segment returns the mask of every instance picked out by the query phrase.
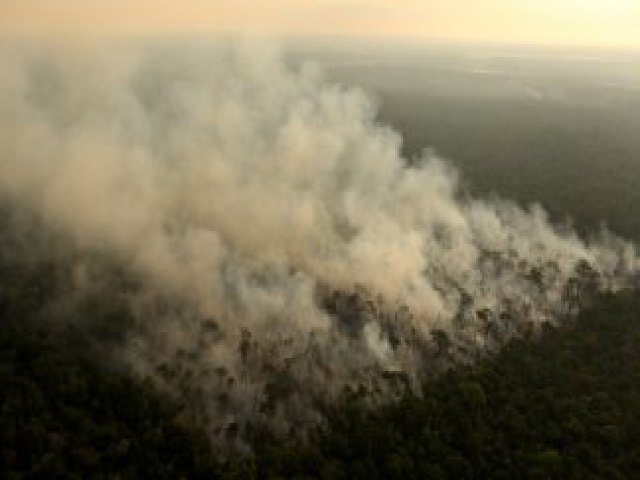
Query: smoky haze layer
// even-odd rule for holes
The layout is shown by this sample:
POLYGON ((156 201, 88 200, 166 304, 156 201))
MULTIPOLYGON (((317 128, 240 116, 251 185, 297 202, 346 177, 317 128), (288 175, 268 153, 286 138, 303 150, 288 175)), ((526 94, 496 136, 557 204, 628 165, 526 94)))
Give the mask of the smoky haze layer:
MULTIPOLYGON (((550 226, 541 207, 521 208, 509 202, 468 198, 459 192, 454 169, 431 153, 408 162, 400 156, 400 135, 377 122, 374 105, 363 92, 327 82, 312 64, 291 71, 272 50, 254 45, 171 45, 69 48, 6 47, 3 52, 0 85, 0 193, 10 203, 40 216, 46 226, 66 236, 66 248, 73 251, 73 291, 81 291, 96 283, 125 299, 135 324, 117 353, 136 373, 153 378, 160 387, 184 399, 190 413, 210 424, 212 434, 234 439, 257 421, 285 428, 293 422, 318 420, 318 404, 335 398, 346 387, 367 389, 383 400, 450 362, 467 361, 513 337, 574 314, 587 292, 622 289, 635 272, 637 261, 632 245, 606 233, 587 243, 571 232, 550 226), (96 257, 125 267, 137 284, 99 279, 96 257)), ((34 245, 29 251, 42 256, 47 247, 34 245)))

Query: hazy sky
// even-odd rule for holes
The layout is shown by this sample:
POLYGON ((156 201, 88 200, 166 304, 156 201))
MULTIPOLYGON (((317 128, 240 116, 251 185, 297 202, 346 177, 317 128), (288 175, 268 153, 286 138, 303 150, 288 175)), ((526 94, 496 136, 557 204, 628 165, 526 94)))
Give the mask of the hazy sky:
POLYGON ((375 36, 475 40, 538 42, 560 44, 617 45, 640 47, 640 0, 92 0, 0 0, 0 33, 110 33, 151 32, 156 33, 223 32, 291 34, 371 35, 375 36))

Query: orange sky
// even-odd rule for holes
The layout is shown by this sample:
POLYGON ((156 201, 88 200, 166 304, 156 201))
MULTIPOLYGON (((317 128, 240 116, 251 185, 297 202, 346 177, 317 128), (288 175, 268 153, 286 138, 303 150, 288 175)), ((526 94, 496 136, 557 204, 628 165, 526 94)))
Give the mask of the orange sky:
POLYGON ((358 35, 445 39, 536 42, 557 44, 640 47, 640 0, 108 0, 0 0, 0 33, 40 34, 59 33, 65 34, 231 32, 242 33, 358 35))

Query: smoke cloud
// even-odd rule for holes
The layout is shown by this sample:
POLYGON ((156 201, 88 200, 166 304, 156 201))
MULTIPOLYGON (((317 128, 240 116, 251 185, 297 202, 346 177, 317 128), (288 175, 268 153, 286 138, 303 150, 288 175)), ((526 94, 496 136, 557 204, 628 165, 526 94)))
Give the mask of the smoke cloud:
POLYGON ((567 229, 552 226, 539 206, 524 209, 505 201, 470 198, 459 190, 455 170, 431 152, 409 162, 400 155, 401 136, 377 121, 374 104, 362 91, 329 83, 313 65, 289 68, 274 51, 260 46, 173 45, 69 48, 4 48, 0 84, 0 194, 10 202, 39 215, 48 227, 66 236, 66 248, 73 251, 73 289, 80 291, 99 281, 122 297, 135 321, 117 353, 138 374, 151 377, 160 387, 184 400, 189 412, 210 425, 211 436, 232 439, 248 435, 249 426, 263 421, 285 429, 294 422, 318 422, 316 405, 339 396, 346 388, 367 390, 374 398, 387 399, 451 363, 470 361, 516 335, 529 335, 545 323, 570 318, 588 293, 623 288, 639 266, 633 246, 607 233, 588 243, 567 229), (108 282, 96 264, 98 257, 121 266, 136 282, 108 282))

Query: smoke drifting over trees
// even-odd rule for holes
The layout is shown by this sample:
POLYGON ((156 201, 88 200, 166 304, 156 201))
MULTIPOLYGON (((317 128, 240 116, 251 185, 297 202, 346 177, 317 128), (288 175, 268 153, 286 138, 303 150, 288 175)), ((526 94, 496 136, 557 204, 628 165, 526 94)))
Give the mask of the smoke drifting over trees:
POLYGON ((16 213, 11 221, 17 255, 33 261, 64 259, 68 284, 49 309, 69 313, 92 296, 121 305, 130 318, 113 353, 137 374, 150 377, 162 388, 186 401, 190 414, 210 423, 211 434, 232 439, 247 434, 247 425, 263 422, 286 429, 292 420, 318 422, 316 405, 336 397, 346 388, 368 390, 373 401, 387 399, 452 363, 469 362, 514 336, 534 333, 542 324, 571 317, 591 292, 620 289, 632 279, 638 265, 633 246, 607 233, 590 242, 549 224, 540 206, 524 209, 505 201, 470 198, 460 193, 454 169, 431 153, 410 162, 400 156, 400 135, 376 121, 376 109, 363 92, 331 84, 312 65, 290 70, 272 50, 250 46, 137 46, 60 49, 12 49, 3 54, 0 84, 0 194, 16 213), (38 231, 24 225, 38 217, 38 231))

